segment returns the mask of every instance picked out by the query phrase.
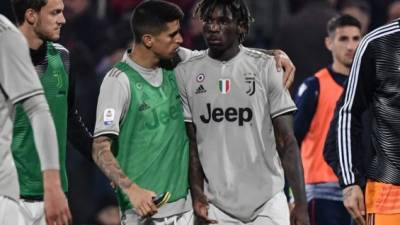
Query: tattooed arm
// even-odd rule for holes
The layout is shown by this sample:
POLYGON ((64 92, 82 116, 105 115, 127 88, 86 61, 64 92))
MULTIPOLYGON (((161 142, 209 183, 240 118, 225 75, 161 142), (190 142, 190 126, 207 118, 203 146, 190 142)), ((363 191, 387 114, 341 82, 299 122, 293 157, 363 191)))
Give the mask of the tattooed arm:
POLYGON ((194 124, 190 122, 186 122, 186 128, 187 134, 189 138, 189 175, 190 189, 192 197, 194 213, 201 219, 205 221, 206 223, 211 224, 217 223, 217 221, 208 218, 208 209, 209 207, 207 198, 203 191, 204 180, 205 176, 200 162, 198 153, 196 136, 196 132, 194 124))
POLYGON ((92 156, 95 162, 107 177, 127 195, 131 203, 136 210, 139 215, 143 217, 152 215, 156 213, 157 209, 152 200, 155 195, 155 193, 151 191, 144 189, 140 187, 136 184, 131 181, 122 170, 119 165, 111 150, 112 139, 106 136, 99 136, 94 139, 93 145, 92 156))
POLYGON ((299 150, 296 139, 294 135, 293 128, 293 119, 291 114, 285 114, 272 119, 275 134, 278 153, 280 157, 285 174, 290 186, 292 189, 295 201, 295 205, 291 213, 291 224, 296 225, 307 225, 309 224, 306 195, 305 194, 305 185, 304 180, 303 169, 300 157, 299 150))

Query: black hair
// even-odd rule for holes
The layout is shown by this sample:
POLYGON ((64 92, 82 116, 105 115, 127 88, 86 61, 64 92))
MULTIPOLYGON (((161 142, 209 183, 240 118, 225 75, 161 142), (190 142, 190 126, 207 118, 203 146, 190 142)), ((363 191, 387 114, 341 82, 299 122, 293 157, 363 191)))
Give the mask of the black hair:
POLYGON ((224 10, 224 14, 228 8, 231 12, 234 19, 236 19, 238 23, 243 23, 246 29, 246 32, 240 35, 239 40, 241 42, 243 42, 246 34, 248 33, 250 26, 254 19, 251 15, 248 7, 244 0, 201 0, 196 6, 194 10, 194 16, 198 16, 203 21, 207 19, 217 6, 221 6, 224 10))
POLYGON ((32 9, 37 12, 39 12, 43 6, 44 7, 47 4, 48 0, 11 0, 11 4, 12 8, 17 24, 20 25, 25 21, 25 16, 26 10, 31 9, 32 9))
POLYGON ((149 1, 144 1, 138 5, 134 10, 131 17, 131 29, 133 33, 136 42, 141 42, 142 36, 145 34, 151 34, 155 35, 160 33, 167 28, 166 23, 171 22, 177 20, 182 20, 184 15, 183 11, 175 4, 166 1, 160 0, 147 0, 149 1))
POLYGON ((360 29, 361 31, 361 24, 357 19, 352 16, 348 15, 339 15, 330 19, 327 24, 327 33, 329 37, 331 35, 335 32, 337 28, 347 26, 354 26, 360 29))

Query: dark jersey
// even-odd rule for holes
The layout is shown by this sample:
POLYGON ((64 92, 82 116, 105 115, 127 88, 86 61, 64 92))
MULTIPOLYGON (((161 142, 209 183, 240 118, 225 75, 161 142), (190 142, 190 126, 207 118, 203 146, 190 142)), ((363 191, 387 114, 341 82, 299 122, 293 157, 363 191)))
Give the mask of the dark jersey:
POLYGON ((372 157, 367 167, 367 177, 376 181, 395 184, 400 184, 400 122, 399 118, 400 112, 400 41, 400 26, 398 20, 371 32, 363 38, 358 47, 353 64, 347 86, 338 104, 337 112, 331 128, 330 143, 336 142, 338 162, 333 166, 342 186, 347 186, 358 183, 360 179, 360 157, 369 154, 359 154, 365 152, 361 145, 362 123, 362 113, 370 108, 372 117, 371 122, 372 133, 369 138, 372 151, 372 157))

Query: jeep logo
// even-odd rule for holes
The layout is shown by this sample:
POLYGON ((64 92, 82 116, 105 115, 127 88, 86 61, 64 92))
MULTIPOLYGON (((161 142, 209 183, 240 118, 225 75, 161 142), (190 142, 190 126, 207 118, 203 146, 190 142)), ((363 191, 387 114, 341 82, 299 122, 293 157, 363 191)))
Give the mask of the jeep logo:
POLYGON ((149 118, 144 124, 146 128, 150 129, 154 129, 160 126, 160 124, 167 124, 172 120, 176 120, 181 118, 180 115, 182 115, 180 102, 177 103, 179 104, 173 105, 167 110, 162 110, 152 109, 151 112, 151 119, 149 118))
POLYGON ((225 110, 221 108, 216 108, 212 109, 210 103, 207 103, 207 110, 208 114, 206 115, 201 115, 200 118, 204 123, 209 123, 211 119, 212 120, 216 122, 221 122, 225 119, 229 122, 233 122, 238 121, 238 126, 243 126, 244 122, 248 122, 252 120, 253 113, 251 109, 249 108, 241 108, 235 109, 237 108, 230 107, 225 110))

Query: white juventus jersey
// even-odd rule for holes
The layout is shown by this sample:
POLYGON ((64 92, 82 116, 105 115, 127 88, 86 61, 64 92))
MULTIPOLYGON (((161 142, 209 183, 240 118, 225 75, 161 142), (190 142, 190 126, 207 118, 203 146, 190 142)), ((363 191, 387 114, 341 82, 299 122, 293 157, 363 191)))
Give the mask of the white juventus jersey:
POLYGON ((274 117, 297 110, 288 92, 283 85, 283 75, 276 70, 274 58, 264 54, 241 46, 240 52, 232 60, 225 62, 218 61, 209 57, 207 52, 192 58, 176 67, 177 80, 184 106, 184 113, 186 122, 193 122, 196 127, 197 142, 200 160, 204 170, 206 178, 205 191, 210 201, 224 212, 245 222, 252 220, 262 209, 263 204, 284 188, 283 169, 276 148, 272 122, 274 117))

